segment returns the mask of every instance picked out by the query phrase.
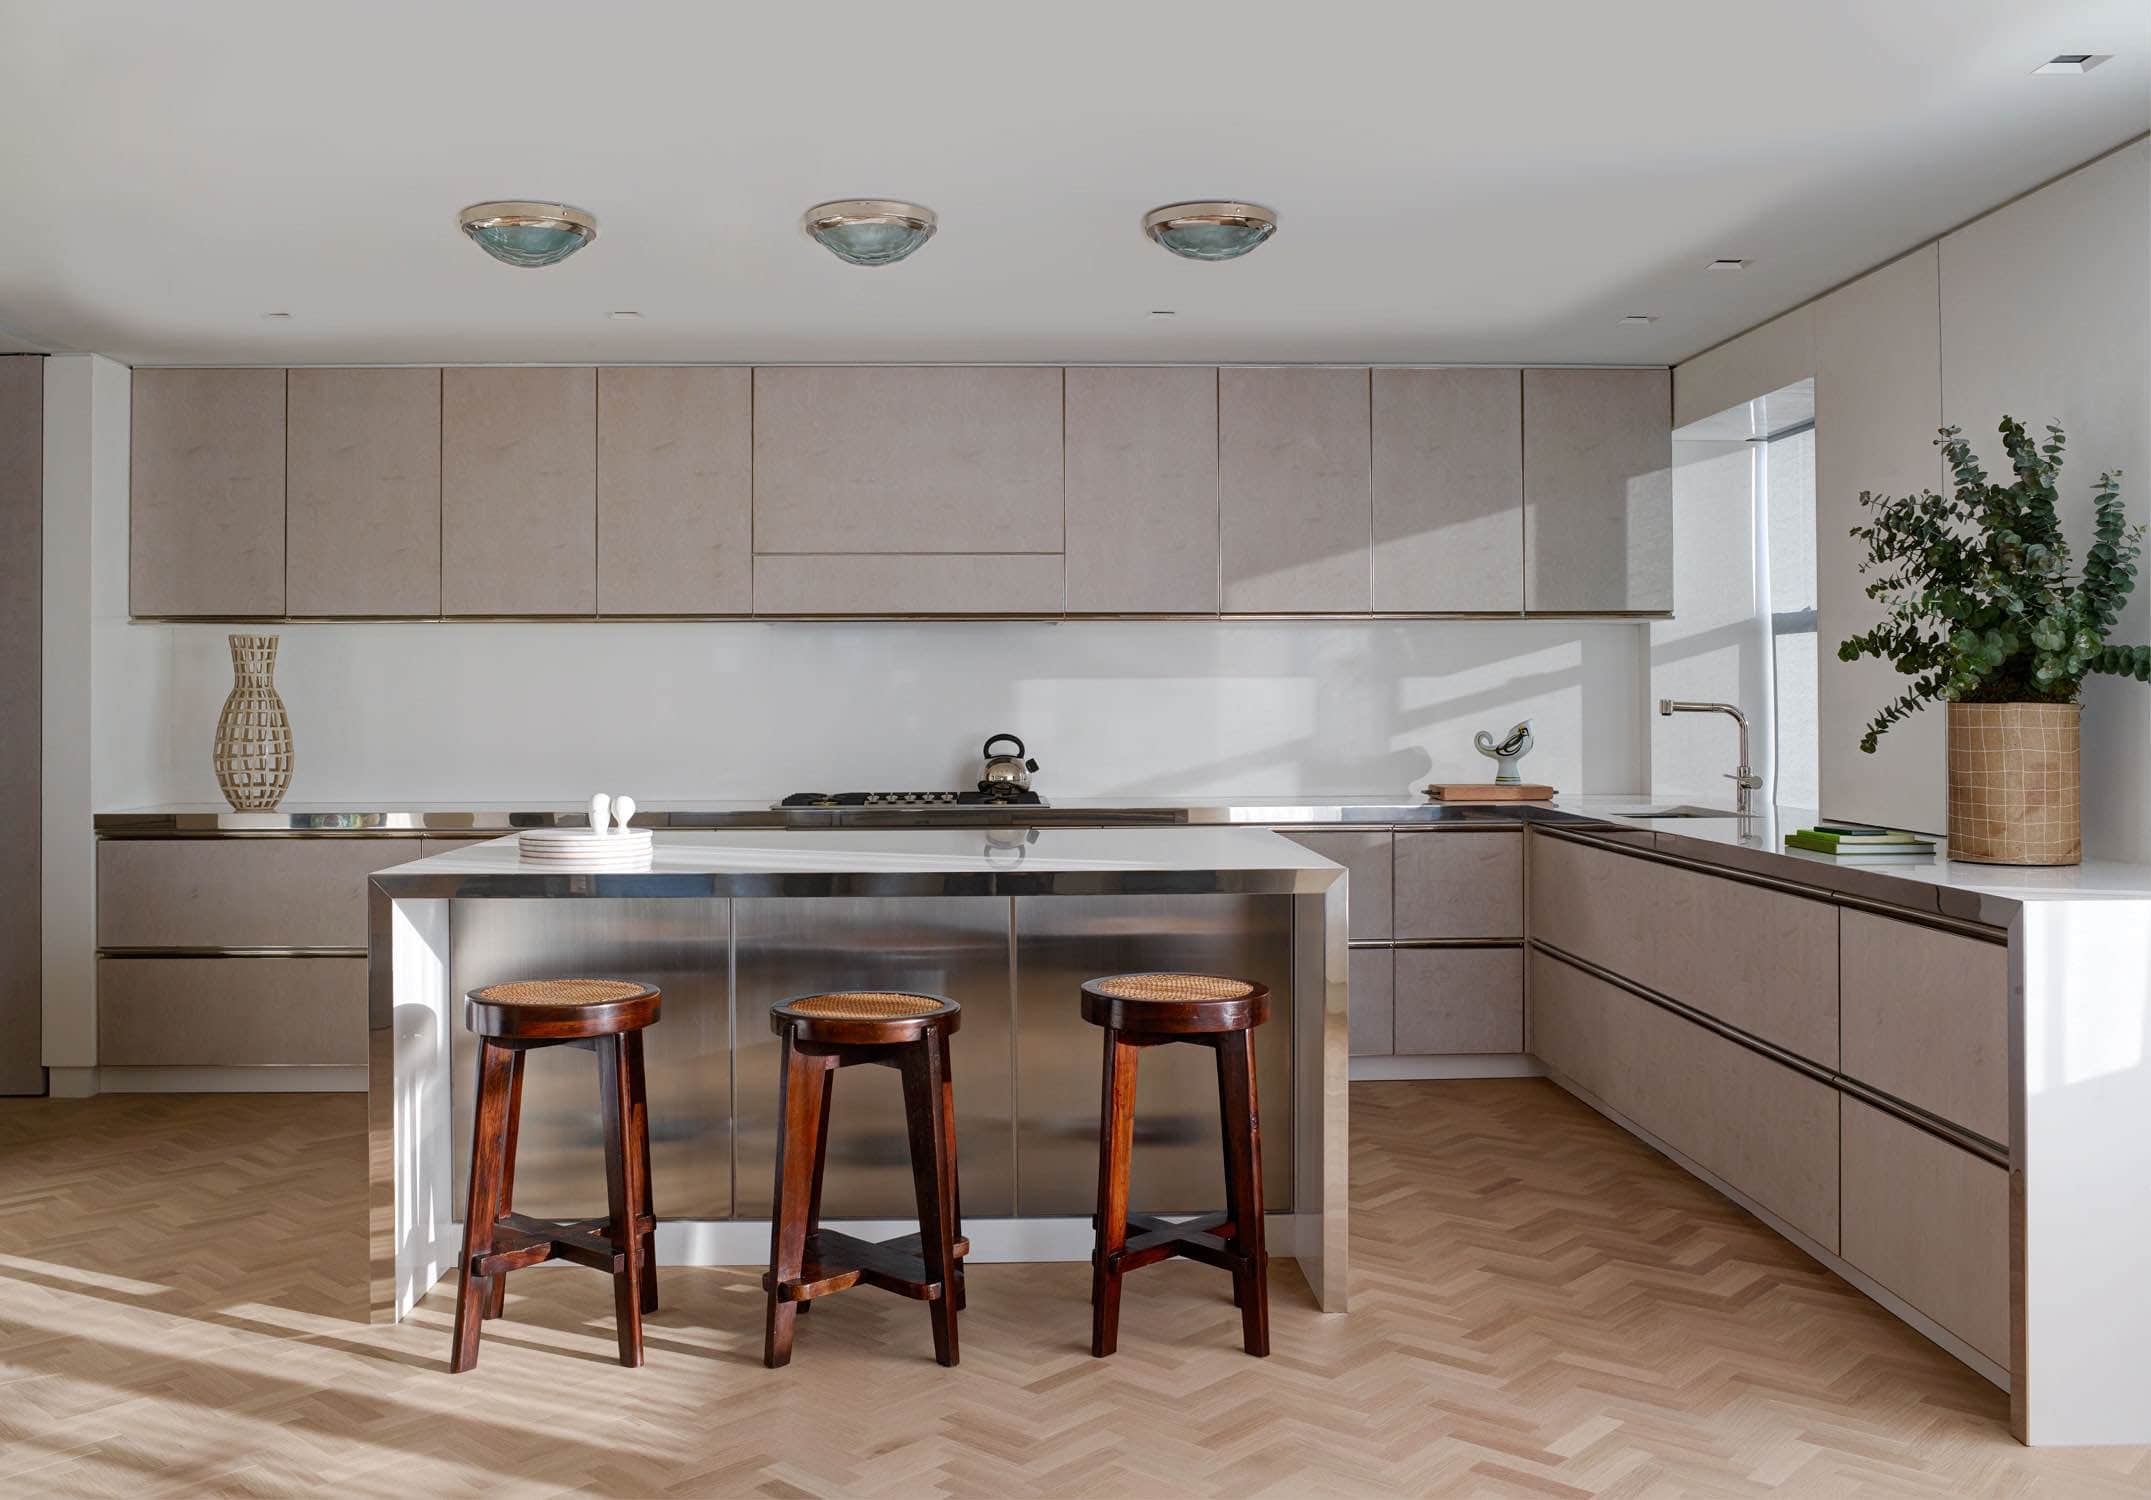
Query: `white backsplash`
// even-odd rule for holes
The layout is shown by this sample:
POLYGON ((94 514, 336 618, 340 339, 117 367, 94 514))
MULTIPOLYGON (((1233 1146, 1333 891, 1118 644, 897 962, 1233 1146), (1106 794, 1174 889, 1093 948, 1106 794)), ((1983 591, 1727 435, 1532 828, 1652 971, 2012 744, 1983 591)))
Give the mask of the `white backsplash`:
MULTIPOLYGON (((277 675, 296 738, 290 801, 582 800, 593 785, 632 787, 643 803, 686 798, 763 798, 805 788, 941 789, 971 784, 985 737, 1002 729, 1020 734, 1043 767, 1036 783, 1046 796, 1405 793, 1430 779, 1491 780, 1492 764, 1471 748, 1471 732, 1535 718, 1537 745, 1523 772, 1567 791, 1625 791, 1648 787, 1647 633, 1639 623, 1561 621, 1076 622, 329 624, 283 626, 277 675)), ((100 623, 99 660, 97 790, 99 806, 216 799, 210 733, 231 677, 224 627, 100 623)))

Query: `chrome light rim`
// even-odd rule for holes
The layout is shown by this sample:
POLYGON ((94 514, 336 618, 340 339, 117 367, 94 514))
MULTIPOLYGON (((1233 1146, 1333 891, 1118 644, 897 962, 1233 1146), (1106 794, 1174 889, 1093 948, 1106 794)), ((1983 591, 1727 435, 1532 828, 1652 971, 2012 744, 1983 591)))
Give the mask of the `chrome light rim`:
POLYGON ((1265 239, 1274 234, 1278 226, 1278 218, 1274 211, 1260 205, 1236 200, 1204 200, 1169 204, 1152 210, 1144 216, 1143 229, 1148 238, 1163 245, 1163 235, 1166 230, 1186 225, 1221 225, 1262 230, 1265 239))
POLYGON ((821 231, 859 224, 895 224, 930 238, 937 228, 937 215, 925 206, 898 200, 852 199, 830 201, 813 206, 802 216, 802 228, 811 237, 818 237, 821 231))
POLYGON ((571 205, 530 200, 498 200, 473 204, 461 210, 456 218, 460 230, 475 240, 480 231, 495 228, 537 227, 572 231, 585 247, 597 237, 598 227, 595 215, 571 205))

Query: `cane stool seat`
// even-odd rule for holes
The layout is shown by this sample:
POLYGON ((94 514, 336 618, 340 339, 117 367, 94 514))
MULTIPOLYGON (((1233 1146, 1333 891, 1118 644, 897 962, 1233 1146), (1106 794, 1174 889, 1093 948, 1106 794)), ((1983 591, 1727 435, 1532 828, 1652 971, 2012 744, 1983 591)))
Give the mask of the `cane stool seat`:
POLYGON ((645 1028, 657 1021, 662 997, 658 988, 631 981, 579 978, 509 981, 474 990, 466 996, 465 1021, 472 1033, 507 1040, 529 1039, 570 1040, 619 1035, 645 1028))
POLYGON ((1081 1012, 1086 1021, 1110 1030, 1153 1035, 1190 1036, 1249 1030, 1268 1019, 1267 987, 1239 979, 1199 973, 1149 972, 1093 979, 1082 986, 1081 1012))
POLYGON ((960 1005, 939 996, 893 991, 844 991, 803 996, 776 1003, 771 1010, 771 1029, 780 1035, 791 1034, 803 1041, 841 1045, 897 1045, 916 1041, 927 1035, 955 1031, 959 1025, 960 1005))

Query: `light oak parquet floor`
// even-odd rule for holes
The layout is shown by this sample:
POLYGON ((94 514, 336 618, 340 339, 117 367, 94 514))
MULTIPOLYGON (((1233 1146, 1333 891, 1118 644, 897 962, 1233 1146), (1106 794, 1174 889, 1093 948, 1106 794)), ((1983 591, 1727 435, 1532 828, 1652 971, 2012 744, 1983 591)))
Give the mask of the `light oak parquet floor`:
POLYGON ((1221 1275, 1179 1262, 1131 1278, 1118 1357, 1087 1356, 1087 1266, 977 1266, 958 1371, 935 1367, 922 1308, 866 1291, 831 1299, 806 1321, 789 1371, 762 1371, 757 1271, 667 1270, 642 1372, 613 1365, 607 1283, 570 1267, 524 1273, 471 1376, 445 1373, 452 1306, 440 1290, 400 1327, 364 1322, 362 1100, 319 1096, 128 1097, 0 1104, 0 1496, 286 1495, 1257 1496, 2142 1496, 2151 1493, 2147 1450, 2027 1451, 2005 1433, 2006 1398, 1723 1200, 1543 1081, 1360 1084, 1353 1088, 1355 1312, 1324 1318, 1288 1267, 1277 1278, 1273 1358, 1246 1358, 1221 1275))

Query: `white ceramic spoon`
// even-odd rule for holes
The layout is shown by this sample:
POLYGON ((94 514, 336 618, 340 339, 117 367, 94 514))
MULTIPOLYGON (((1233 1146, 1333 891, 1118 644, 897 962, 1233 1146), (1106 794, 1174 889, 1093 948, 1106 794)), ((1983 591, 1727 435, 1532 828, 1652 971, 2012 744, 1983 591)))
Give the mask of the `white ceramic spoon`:
POLYGON ((630 823, 636 809, 636 802, 631 796, 621 795, 614 798, 612 802, 612 811, 620 832, 624 833, 629 831, 630 823))

